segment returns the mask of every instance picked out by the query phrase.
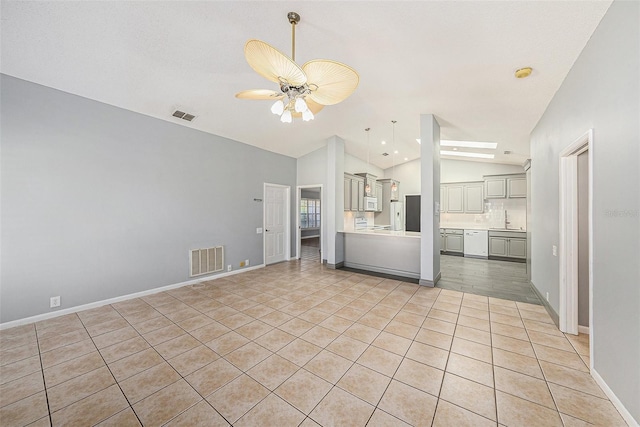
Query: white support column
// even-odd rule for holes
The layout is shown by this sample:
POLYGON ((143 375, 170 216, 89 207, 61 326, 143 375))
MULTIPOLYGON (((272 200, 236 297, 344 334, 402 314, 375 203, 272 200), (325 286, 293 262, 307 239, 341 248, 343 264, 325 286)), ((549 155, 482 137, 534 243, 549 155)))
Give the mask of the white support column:
POLYGON ((344 160, 345 144, 343 139, 337 136, 332 136, 327 141, 327 184, 326 211, 325 223, 327 230, 327 245, 325 246, 327 251, 326 257, 328 266, 332 268, 339 268, 344 263, 344 246, 343 235, 338 232, 343 230, 344 224, 344 187, 343 183, 344 173, 344 160))
POLYGON ((439 214, 440 200, 440 127, 433 114, 423 114, 420 119, 421 155, 421 263, 420 284, 433 287, 440 278, 440 265, 439 230, 440 218, 439 214))

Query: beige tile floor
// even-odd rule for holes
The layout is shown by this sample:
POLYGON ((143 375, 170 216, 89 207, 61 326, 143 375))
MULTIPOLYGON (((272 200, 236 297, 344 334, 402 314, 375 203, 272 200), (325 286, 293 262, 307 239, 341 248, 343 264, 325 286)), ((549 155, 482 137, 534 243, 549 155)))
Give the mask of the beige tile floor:
POLYGON ((626 425, 616 410, 589 375, 588 336, 566 336, 557 330, 542 307, 322 268, 319 263, 302 259, 262 269, 1 331, 0 336, 0 426, 161 426, 410 426, 531 426, 626 425))

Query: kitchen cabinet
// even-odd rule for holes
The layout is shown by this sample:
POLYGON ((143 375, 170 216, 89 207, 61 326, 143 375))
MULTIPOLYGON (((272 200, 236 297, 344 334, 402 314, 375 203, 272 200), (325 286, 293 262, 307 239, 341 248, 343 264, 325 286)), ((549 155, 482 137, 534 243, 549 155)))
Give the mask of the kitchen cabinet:
POLYGON ((527 188, 526 175, 522 174, 516 174, 514 175, 504 175, 484 176, 484 184, 485 198, 489 199, 498 198, 527 198, 527 188))
POLYGON ((527 186, 526 177, 514 177, 512 178, 507 178, 507 182, 508 196, 510 198, 523 198, 527 196, 527 186))
POLYGON ((369 188, 369 192, 363 191, 363 197, 377 197, 376 186, 376 182, 377 176, 367 173, 357 173, 354 175, 364 178, 364 189, 368 184, 369 188))
POLYGON ((475 214, 484 212, 484 182, 465 182, 463 183, 446 183, 441 185, 440 190, 440 213, 471 213, 475 214))
POLYGON ((522 232, 502 231, 493 231, 489 230, 489 256, 492 257, 509 258, 515 260, 526 260, 526 250, 527 244, 526 233, 522 232))
POLYGON ((351 179, 349 175, 345 174, 344 177, 344 211, 350 211, 351 209, 351 179))
POLYGON ((485 188, 486 198, 506 198, 507 193, 506 192, 506 180, 503 178, 490 178, 485 180, 485 188))
POLYGON ((464 213, 464 189, 463 185, 447 185, 447 212, 452 213, 464 213))
POLYGON ((440 190, 440 212, 442 213, 447 212, 447 187, 443 185, 441 185, 440 190))
POLYGON ((441 252, 449 253, 464 254, 464 230, 460 229, 441 229, 441 252))
POLYGON ((344 176, 344 211, 364 211, 364 179, 357 176, 345 173, 344 176))
POLYGON ((484 213, 484 197, 483 192, 484 186, 482 182, 476 183, 470 183, 464 185, 464 213, 484 213))
POLYGON ((383 187, 382 183, 376 181, 375 186, 375 196, 377 200, 377 208, 376 212, 380 212, 382 211, 383 193, 383 187))

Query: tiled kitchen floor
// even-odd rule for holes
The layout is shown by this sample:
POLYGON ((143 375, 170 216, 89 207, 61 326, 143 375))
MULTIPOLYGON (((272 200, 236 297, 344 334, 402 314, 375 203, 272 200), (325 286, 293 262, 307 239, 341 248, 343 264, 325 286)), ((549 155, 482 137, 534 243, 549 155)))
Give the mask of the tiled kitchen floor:
POLYGON ((625 425, 617 411, 588 374, 588 336, 565 336, 555 328, 543 307, 327 269, 316 262, 303 260, 282 263, 258 270, 1 331, 0 336, 0 424, 4 426, 139 426, 215 426, 232 424, 236 426, 469 426, 600 425, 625 425))

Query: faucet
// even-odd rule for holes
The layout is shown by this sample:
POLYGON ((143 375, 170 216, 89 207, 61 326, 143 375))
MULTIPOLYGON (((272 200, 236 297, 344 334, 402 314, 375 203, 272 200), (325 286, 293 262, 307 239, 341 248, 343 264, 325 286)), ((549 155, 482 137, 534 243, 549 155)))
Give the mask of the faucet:
POLYGON ((505 218, 504 229, 508 229, 509 228, 508 226, 510 223, 507 218, 507 210, 505 210, 505 214, 504 216, 505 218))

